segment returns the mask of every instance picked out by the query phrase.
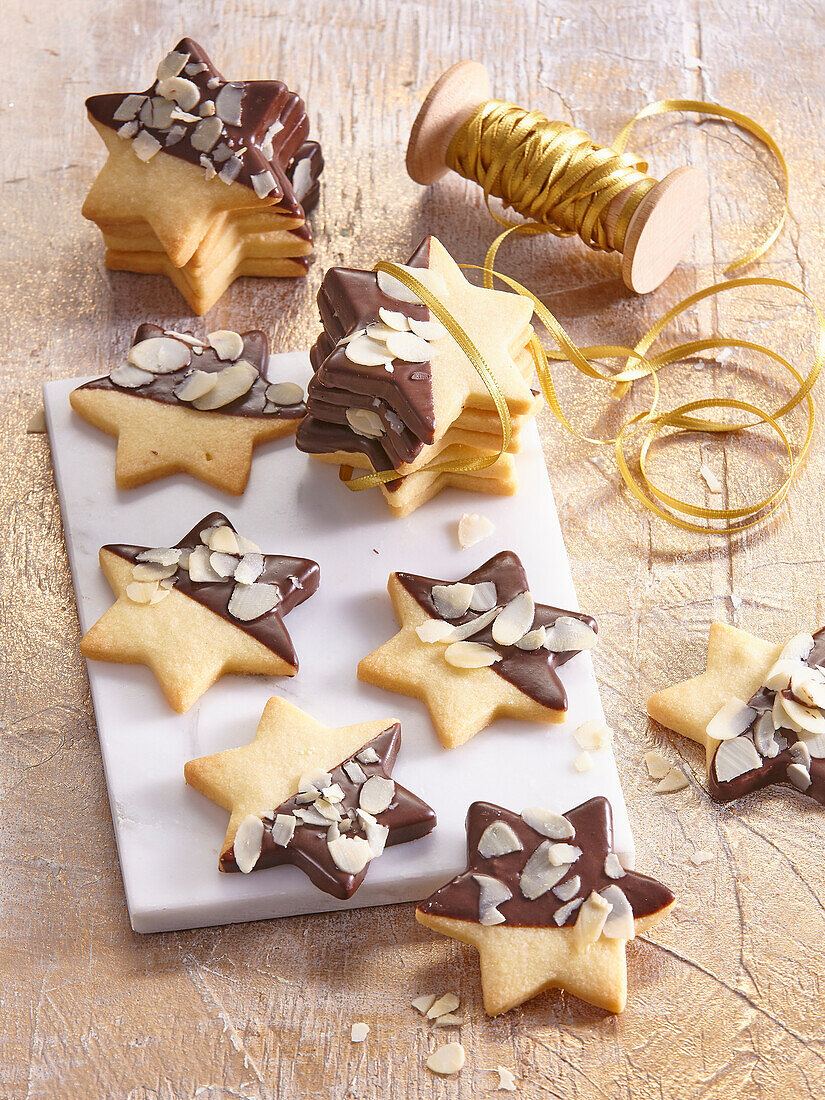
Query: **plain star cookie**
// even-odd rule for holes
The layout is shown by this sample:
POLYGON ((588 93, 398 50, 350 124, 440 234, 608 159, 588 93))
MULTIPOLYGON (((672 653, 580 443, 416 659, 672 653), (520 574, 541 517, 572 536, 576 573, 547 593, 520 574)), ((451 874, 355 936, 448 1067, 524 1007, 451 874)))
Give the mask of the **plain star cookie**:
POLYGON ((568 699, 557 670, 578 653, 597 644, 597 624, 591 616, 534 603, 523 566, 515 553, 509 550, 498 554, 456 583, 407 573, 392 573, 387 587, 401 631, 359 663, 357 676, 363 681, 424 701, 442 744, 448 748, 458 747, 500 716, 547 723, 564 722, 568 699))
POLYGON ((185 37, 160 61, 154 82, 144 92, 95 95, 86 100, 89 117, 106 147, 108 158, 84 202, 83 215, 98 224, 107 247, 106 262, 111 269, 169 274, 196 313, 205 313, 238 275, 305 276, 312 252, 312 238, 305 215, 315 205, 323 159, 316 143, 307 141, 309 126, 304 102, 280 81, 226 81, 197 42, 185 37))
POLYGON ((293 676, 298 670, 298 658, 282 617, 318 590, 319 566, 309 559, 262 553, 254 543, 238 534, 225 516, 212 512, 174 546, 157 548, 109 544, 100 550, 100 565, 117 598, 115 603, 83 637, 80 650, 87 659, 146 665, 151 669, 173 711, 185 713, 220 676, 229 673, 293 676))
MULTIPOLYGON (((501 422, 493 399, 471 361, 425 305, 395 277, 363 270, 334 268, 326 273, 317 298, 324 330, 310 352, 315 374, 308 391, 308 415, 296 436, 299 448, 328 462, 375 471, 395 471, 401 476, 380 486, 392 513, 404 516, 447 485, 483 492, 514 492, 517 484, 510 476, 511 456, 505 453, 496 465, 505 467, 502 477, 495 468, 457 472, 461 481, 426 470, 435 461, 465 461, 496 455, 501 445, 501 422)), ((513 437, 507 450, 518 451, 521 427, 534 416, 542 402, 530 385, 534 361, 525 348, 532 334, 532 307, 525 297, 470 285, 443 245, 435 237, 427 237, 403 266, 441 300, 481 352, 511 414, 513 437)))
POLYGON ((627 998, 626 942, 657 925, 676 903, 671 891, 656 880, 623 868, 613 850, 611 805, 605 798, 596 797, 563 815, 539 807, 527 808, 520 815, 485 802, 472 803, 467 816, 468 869, 416 907, 416 919, 429 928, 474 947, 479 951, 485 1011, 490 1015, 504 1013, 549 988, 561 988, 588 1002, 612 1012, 622 1012, 627 998))
POLYGON ((338 728, 328 727, 277 696, 268 701, 252 744, 191 761, 185 765, 185 781, 231 814, 219 861, 220 871, 246 873, 291 863, 302 870, 318 888, 343 900, 352 896, 364 880, 371 862, 389 846, 421 838, 437 825, 434 810, 390 777, 401 745, 401 727, 393 720, 368 722, 338 728))
POLYGON ((658 692, 648 700, 648 714, 663 725, 706 747, 709 792, 719 801, 729 801, 774 784, 787 784, 825 805, 825 631, 795 636, 782 647, 721 623, 714 623, 710 630, 705 673, 658 692))
POLYGON ((255 446, 294 433, 306 411, 303 388, 292 381, 267 382, 268 344, 265 333, 255 330, 240 334, 227 329, 210 333, 205 340, 150 324, 141 324, 124 363, 116 365, 107 376, 89 381, 70 394, 71 405, 80 416, 118 440, 115 473, 116 487, 127 490, 180 471, 237 496, 246 489, 255 446))

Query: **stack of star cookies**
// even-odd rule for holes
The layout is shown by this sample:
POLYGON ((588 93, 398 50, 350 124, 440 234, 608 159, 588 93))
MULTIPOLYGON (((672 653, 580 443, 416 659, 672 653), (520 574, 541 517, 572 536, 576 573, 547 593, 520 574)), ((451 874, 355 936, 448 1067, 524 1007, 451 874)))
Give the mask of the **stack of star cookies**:
POLYGON ((471 286, 441 242, 428 236, 410 258, 406 269, 440 299, 483 355, 507 405, 513 434, 507 452, 490 466, 481 470, 444 472, 428 468, 435 464, 497 455, 502 441, 501 421, 492 397, 473 364, 421 300, 397 279, 384 273, 338 268, 327 271, 317 298, 324 330, 310 353, 315 376, 309 385, 308 414, 298 430, 297 447, 321 460, 368 471, 398 471, 402 476, 379 487, 394 515, 406 516, 446 486, 490 493, 513 494, 518 486, 513 454, 520 448, 522 429, 540 408, 541 399, 531 385, 534 364, 527 345, 532 335, 532 306, 524 296, 471 286))
POLYGON ((279 81, 226 81, 197 42, 185 37, 159 64, 155 81, 145 92, 96 95, 86 100, 89 116, 110 154, 84 202, 83 214, 101 228, 106 246, 106 265, 111 269, 168 275, 197 315, 206 313, 238 276, 305 276, 310 262, 313 238, 306 218, 317 202, 323 160, 319 144, 308 140, 309 125, 303 100, 279 81))

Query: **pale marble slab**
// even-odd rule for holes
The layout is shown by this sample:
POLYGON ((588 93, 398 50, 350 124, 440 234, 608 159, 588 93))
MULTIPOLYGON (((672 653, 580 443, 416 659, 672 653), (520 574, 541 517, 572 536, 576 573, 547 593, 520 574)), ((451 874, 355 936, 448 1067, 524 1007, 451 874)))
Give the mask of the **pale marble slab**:
MULTIPOLYGON (((590 655, 580 654, 561 669, 571 704, 567 723, 550 727, 500 719, 456 751, 441 748, 422 703, 357 682, 357 660, 387 639, 397 628, 386 591, 388 573, 397 569, 456 579, 504 548, 520 555, 537 601, 571 609, 578 607, 558 518, 536 428, 530 424, 518 463, 521 489, 511 498, 447 490, 405 520, 393 520, 378 492, 351 493, 339 482, 337 468, 309 460, 286 439, 258 448, 246 494, 236 499, 180 474, 125 493, 115 489, 113 477, 115 442, 71 412, 67 395, 83 379, 51 381, 44 386, 46 415, 81 628, 86 631, 111 603, 111 594, 98 566, 98 547, 109 542, 155 545, 175 544, 203 515, 218 509, 266 551, 314 558, 321 565, 320 591, 285 620, 299 652, 300 672, 295 678, 224 677, 185 716, 171 713, 148 668, 91 662, 88 669, 130 918, 136 932, 152 932, 421 899, 465 867, 464 819, 469 803, 482 798, 514 809, 538 803, 562 812, 599 793, 613 805, 616 846, 625 865, 633 866, 633 841, 612 750, 593 752, 593 769, 578 774, 572 764, 581 751, 571 734, 581 722, 604 717, 590 655), (401 720, 403 741, 394 776, 435 808, 439 825, 428 838, 388 849, 371 867, 364 883, 348 903, 317 890, 299 870, 286 866, 244 876, 219 874, 216 863, 228 815, 185 784, 182 770, 187 759, 250 742, 267 697, 278 693, 332 726, 391 716, 401 720), (458 548, 456 523, 464 511, 482 512, 496 524, 495 534, 469 550, 458 548)), ((272 356, 270 378, 306 381, 310 371, 305 353, 272 356)))

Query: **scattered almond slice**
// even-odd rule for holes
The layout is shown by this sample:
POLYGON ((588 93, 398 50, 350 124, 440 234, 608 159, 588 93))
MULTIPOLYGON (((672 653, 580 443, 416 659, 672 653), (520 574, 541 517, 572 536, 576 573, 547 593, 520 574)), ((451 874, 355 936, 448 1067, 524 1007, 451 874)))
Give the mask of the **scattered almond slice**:
POLYGON ((231 615, 240 621, 252 621, 273 610, 281 602, 281 594, 277 585, 257 582, 250 584, 236 584, 234 588, 228 604, 228 610, 231 615))
POLYGON ((237 359, 243 354, 244 346, 243 339, 240 334, 232 330, 218 330, 207 334, 207 341, 216 353, 219 359, 233 361, 237 359))
POLYGON ((602 749, 609 746, 613 737, 613 730, 604 721, 588 721, 579 726, 574 733, 575 740, 582 749, 590 751, 602 749))
POLYGON ((463 513, 458 523, 457 535, 459 544, 462 549, 470 548, 491 535, 496 530, 494 525, 484 514, 472 513, 463 513))
POLYGON ((427 1068, 438 1075, 447 1076, 460 1072, 466 1062, 466 1053, 464 1047, 459 1043, 451 1043, 437 1048, 427 1059, 426 1064, 427 1068))
POLYGON ((670 771, 672 767, 671 763, 659 753, 654 750, 645 754, 644 761, 650 777, 654 779, 663 779, 670 771))
POLYGON ((32 415, 27 424, 26 430, 27 434, 40 434, 46 432, 45 410, 42 407, 32 415))
POLYGON ((441 1016, 455 1011, 459 1006, 460 1000, 457 994, 449 992, 434 1000, 431 1006, 426 1012, 427 1019, 436 1019, 441 1016))
POLYGON ((453 632, 454 628, 449 623, 442 620, 434 619, 428 619, 415 628, 417 635, 421 641, 427 644, 433 644, 446 641, 448 638, 452 639, 453 632))
POLYGON ((435 1019, 433 1027, 461 1026, 465 1023, 463 1018, 453 1013, 447 1013, 435 1019))
POLYGON ((591 649, 596 645, 598 638, 596 632, 585 623, 570 616, 559 616, 552 625, 546 628, 545 648, 553 652, 564 652, 583 651, 591 649))
POLYGON ((573 765, 577 772, 582 773, 589 771, 593 768, 593 759, 590 753, 585 751, 575 758, 573 765))
POLYGON ((730 697, 716 713, 706 727, 707 737, 720 741, 730 740, 745 732, 757 716, 756 712, 741 700, 735 697, 730 697))
POLYGON ((426 1016, 429 1010, 437 999, 437 995, 433 994, 426 994, 416 997, 411 1003, 412 1007, 423 1016, 426 1016))
POLYGON ((248 814, 239 824, 233 843, 233 851, 236 864, 242 873, 247 874, 251 872, 260 857, 263 837, 263 821, 258 815, 248 814))
POLYGON ((533 597, 529 591, 525 591, 514 597, 501 611, 497 616, 492 628, 492 636, 494 641, 501 645, 507 646, 516 644, 531 629, 535 613, 535 605, 533 597))
POLYGON ((559 814, 541 807, 528 807, 522 811, 521 818, 528 826, 541 834, 554 840, 565 840, 572 839, 575 835, 575 830, 567 818, 559 814))
POLYGON ((395 784, 393 780, 377 775, 373 775, 364 783, 359 792, 359 807, 371 814, 383 813, 391 804, 395 795, 395 784))
POLYGON ((177 572, 177 565, 171 565, 165 566, 158 563, 150 562, 142 562, 134 565, 132 569, 132 576, 135 581, 160 581, 171 577, 177 572))
POLYGON ((661 780, 657 785, 655 789, 657 793, 673 793, 684 789, 689 786, 689 780, 681 770, 677 768, 672 768, 661 780))
POLYGON ((612 907, 610 901, 595 892, 591 893, 579 910, 579 914, 574 929, 574 940, 579 951, 587 951, 600 937, 612 907))
POLYGON ((352 1024, 351 1029, 351 1041, 355 1043, 360 1043, 365 1041, 370 1032, 369 1026, 363 1022, 357 1022, 352 1024))
POLYGON ((114 384, 121 388, 136 389, 146 385, 153 381, 154 375, 148 371, 134 366, 130 363, 124 363, 110 371, 109 378, 114 384))
POLYGON ((723 487, 719 479, 716 475, 704 462, 699 468, 699 472, 706 484, 710 493, 715 495, 722 493, 723 487))
POLYGON ((151 374, 160 374, 173 373, 188 365, 191 355, 190 347, 175 338, 164 336, 148 338, 133 345, 127 354, 128 363, 151 374))
POLYGON ((150 604, 158 591, 159 586, 157 580, 150 582, 133 581, 126 586, 126 594, 128 599, 133 602, 139 604, 150 604))
POLYGON ((697 866, 700 866, 712 861, 716 858, 716 854, 712 851, 704 849, 692 852, 690 858, 692 863, 697 866))
POLYGON ((196 369, 174 388, 174 393, 180 400, 188 402, 202 398, 214 388, 218 378, 218 372, 207 372, 196 369))
POLYGON ((299 404, 303 402, 305 397, 304 389, 299 384, 287 381, 271 383, 267 388, 266 393, 267 399, 277 405, 288 406, 299 404))
POLYGON ((209 532, 207 537, 204 541, 211 551, 235 555, 239 552, 238 538, 233 529, 227 523, 213 528, 209 532))
POLYGON ((469 641, 461 641, 450 644, 444 652, 444 659, 451 666, 456 668, 471 669, 488 667, 500 660, 501 656, 492 648, 483 644, 469 641))
POLYGON ((348 425, 356 434, 366 438, 378 438, 385 434, 384 424, 378 414, 372 410, 357 408, 348 408, 345 413, 348 425))
POLYGON ((512 1071, 498 1064, 495 1071, 499 1076, 499 1083, 496 1091, 506 1091, 513 1092, 517 1090, 516 1081, 517 1079, 512 1071))
POLYGON ((252 364, 245 360, 241 359, 224 368, 216 374, 217 380, 214 386, 208 393, 192 402, 193 407, 201 411, 209 411, 222 408, 243 396, 248 392, 259 376, 258 372, 252 364))
POLYGON ((466 614, 475 595, 475 586, 461 582, 453 584, 432 586, 431 595, 436 611, 442 619, 448 619, 459 618, 466 614))

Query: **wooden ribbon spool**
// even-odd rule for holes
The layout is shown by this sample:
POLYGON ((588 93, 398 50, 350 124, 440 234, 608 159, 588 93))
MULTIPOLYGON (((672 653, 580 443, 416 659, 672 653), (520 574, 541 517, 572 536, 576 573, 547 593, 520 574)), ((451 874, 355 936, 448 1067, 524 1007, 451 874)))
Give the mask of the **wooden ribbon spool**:
MULTIPOLYGON (((622 277, 627 287, 639 294, 648 293, 660 285, 679 263, 693 236, 704 207, 706 192, 705 178, 697 169, 684 167, 675 170, 654 186, 642 200, 633 214, 626 231, 622 256, 622 277)), ((446 161, 447 148, 461 125, 484 103, 492 98, 488 72, 479 62, 463 60, 445 71, 429 92, 413 124, 406 156, 407 170, 412 179, 423 185, 435 183, 449 171, 446 161)), ((630 191, 618 195, 609 203, 604 220, 608 242, 614 250, 613 233, 630 191)))

